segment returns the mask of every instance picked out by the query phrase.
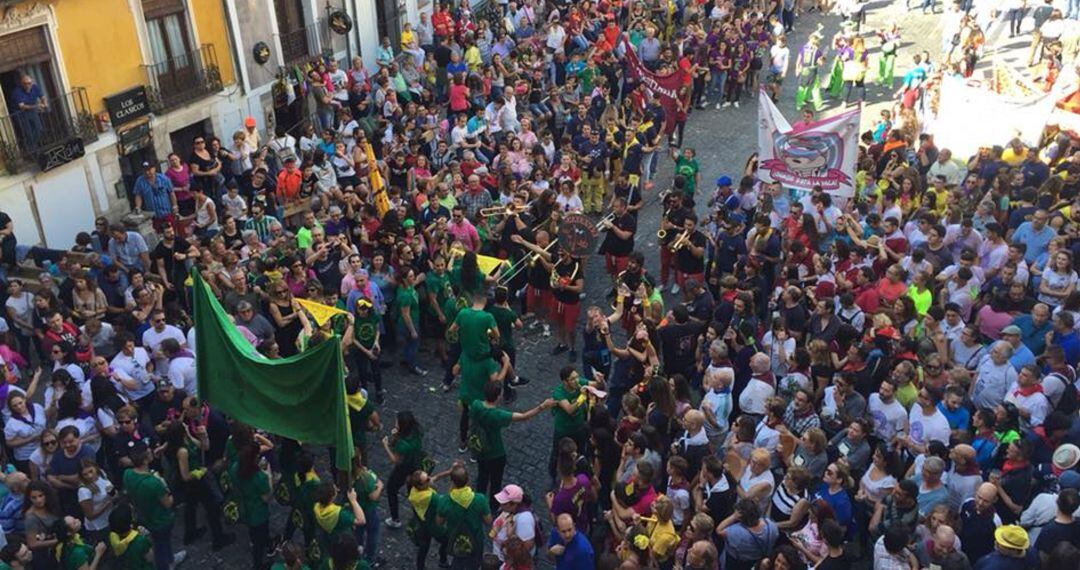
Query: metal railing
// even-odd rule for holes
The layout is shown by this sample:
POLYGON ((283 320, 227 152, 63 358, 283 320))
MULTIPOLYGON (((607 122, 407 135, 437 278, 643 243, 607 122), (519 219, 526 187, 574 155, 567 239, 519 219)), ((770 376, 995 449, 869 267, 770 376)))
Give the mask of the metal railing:
POLYGON ((329 29, 324 20, 316 20, 315 22, 307 25, 302 28, 279 34, 283 59, 286 66, 298 64, 320 56, 330 44, 329 29))
POLYGON ((147 94, 152 110, 158 114, 173 109, 221 90, 223 86, 215 50, 213 44, 204 44, 197 50, 156 63, 144 66, 147 78, 147 94))
MULTIPOLYGON (((22 111, 16 110, 0 115, 0 172, 13 173, 29 169, 37 163, 37 158, 44 150, 78 139, 86 143, 97 140, 98 135, 85 88, 78 87, 66 93, 46 100, 44 108, 32 111, 22 111)), ((9 104, 13 104, 9 96, 9 104)))

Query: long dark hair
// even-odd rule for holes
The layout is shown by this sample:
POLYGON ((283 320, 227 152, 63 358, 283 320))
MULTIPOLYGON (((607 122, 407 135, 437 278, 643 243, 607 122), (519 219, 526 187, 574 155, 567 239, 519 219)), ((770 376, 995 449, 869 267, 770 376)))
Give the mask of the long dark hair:
POLYGON ((471 291, 474 284, 480 275, 480 270, 478 264, 477 257, 474 252, 468 251, 463 255, 460 271, 460 275, 461 287, 463 291, 471 291))
POLYGON ((409 410, 402 410, 397 413, 396 421, 397 425, 396 439, 403 439, 415 434, 420 434, 421 430, 420 426, 413 413, 409 410))
POLYGON ((124 401, 120 396, 112 382, 106 377, 96 376, 90 380, 91 386, 91 395, 94 407, 98 409, 105 408, 114 413, 122 407, 126 405, 124 401))
POLYGON ((237 462, 238 462, 237 471, 237 476, 242 480, 250 480, 259 470, 259 449, 258 445, 249 444, 238 449, 237 462))

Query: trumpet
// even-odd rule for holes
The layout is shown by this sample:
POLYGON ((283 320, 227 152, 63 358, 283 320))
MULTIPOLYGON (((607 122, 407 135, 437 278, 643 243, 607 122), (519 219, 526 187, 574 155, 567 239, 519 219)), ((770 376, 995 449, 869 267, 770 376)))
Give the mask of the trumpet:
POLYGON ((678 251, 690 243, 690 237, 691 233, 690 230, 685 230, 669 245, 669 249, 673 252, 678 251))
POLYGON ((659 229, 661 230, 658 230, 656 235, 659 240, 664 240, 667 236, 667 231, 663 229, 659 229))
POLYGON ((608 214, 603 218, 597 222, 596 227, 597 231, 608 229, 604 226, 607 226, 613 221, 615 216, 615 212, 613 211, 608 214))
POLYGON ((508 216, 522 213, 528 209, 529 205, 516 206, 512 204, 509 204, 505 206, 496 206, 480 209, 480 215, 486 217, 500 215, 508 216))

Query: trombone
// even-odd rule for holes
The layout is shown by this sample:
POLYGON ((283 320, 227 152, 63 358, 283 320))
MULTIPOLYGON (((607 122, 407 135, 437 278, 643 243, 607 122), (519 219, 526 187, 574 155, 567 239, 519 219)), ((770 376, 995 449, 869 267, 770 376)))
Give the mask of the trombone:
POLYGON ((480 210, 480 215, 484 217, 500 215, 508 216, 522 213, 530 207, 531 202, 528 204, 517 206, 511 204, 488 207, 480 210))
MULTIPOLYGON (((512 281, 522 272, 527 268, 532 268, 540 257, 540 252, 533 251, 519 259, 505 269, 502 275, 498 278, 496 282, 498 286, 505 286, 512 281)), ((541 252, 547 253, 558 241, 557 237, 548 244, 541 252)))

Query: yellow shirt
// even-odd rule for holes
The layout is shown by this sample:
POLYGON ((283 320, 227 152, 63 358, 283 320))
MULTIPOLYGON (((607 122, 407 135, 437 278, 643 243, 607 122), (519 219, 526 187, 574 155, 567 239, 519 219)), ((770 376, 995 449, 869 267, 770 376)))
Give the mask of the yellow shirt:
POLYGON ((481 54, 479 49, 477 46, 473 45, 466 49, 464 56, 464 60, 471 72, 478 72, 483 64, 481 54))
POLYGON ((672 557, 674 552, 680 541, 679 536, 674 527, 671 521, 664 523, 657 521, 648 524, 647 531, 650 537, 649 541, 651 550, 656 560, 661 561, 665 561, 672 557))
POLYGON ((1025 147, 1020 153, 1016 153, 1011 146, 1003 151, 1001 158, 1001 160, 1010 166, 1018 166, 1026 159, 1028 151, 1025 147))
POLYGON ((414 31, 409 30, 403 30, 401 33, 401 49, 404 50, 410 47, 411 43, 416 39, 414 31))

